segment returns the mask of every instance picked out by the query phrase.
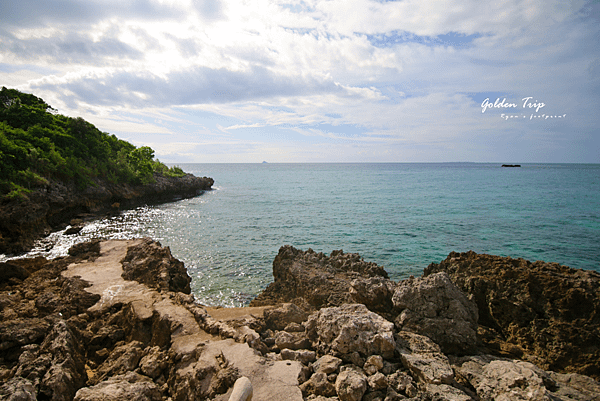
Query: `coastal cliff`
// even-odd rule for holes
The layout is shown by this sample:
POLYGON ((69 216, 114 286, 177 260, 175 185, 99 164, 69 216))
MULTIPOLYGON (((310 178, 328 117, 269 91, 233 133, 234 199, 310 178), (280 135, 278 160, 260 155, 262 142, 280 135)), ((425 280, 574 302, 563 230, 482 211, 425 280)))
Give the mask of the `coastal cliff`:
POLYGON ((72 182, 56 180, 49 180, 46 185, 30 192, 25 198, 7 199, 0 201, 0 253, 17 254, 28 251, 37 239, 52 232, 77 223, 74 219, 85 219, 145 204, 153 204, 197 196, 204 191, 211 189, 214 182, 212 178, 204 177, 196 177, 190 174, 186 174, 180 177, 172 177, 154 172, 153 182, 145 184, 113 183, 97 177, 83 189, 72 182))
POLYGON ((43 258, 13 260, 0 266, 0 398, 11 400, 228 400, 239 383, 258 400, 441 400, 599 400, 598 377, 599 290, 600 274, 557 265, 469 253, 452 253, 442 263, 429 265, 422 277, 393 282, 382 268, 355 255, 336 250, 329 255, 283 246, 273 264, 274 280, 247 308, 211 308, 194 303, 186 268, 164 247, 149 238, 123 241, 94 241, 74 246, 66 257, 49 261, 43 258))

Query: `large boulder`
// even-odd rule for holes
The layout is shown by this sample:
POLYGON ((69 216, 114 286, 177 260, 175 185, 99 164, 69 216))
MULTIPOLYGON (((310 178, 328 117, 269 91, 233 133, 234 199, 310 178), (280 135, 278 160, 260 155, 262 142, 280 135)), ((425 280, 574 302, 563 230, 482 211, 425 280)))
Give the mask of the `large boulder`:
POLYGON ((562 372, 574 372, 600 379, 600 289, 600 272, 574 269, 554 263, 532 262, 522 259, 481 254, 470 251, 466 253, 452 253, 441 263, 428 265, 423 276, 428 276, 445 271, 460 289, 471 296, 477 305, 479 313, 479 334, 492 353, 529 360, 544 369, 562 372))
POLYGON ((438 345, 425 336, 405 331, 400 331, 396 336, 396 346, 402 362, 405 367, 421 382, 427 384, 451 384, 454 378, 454 374, 447 356, 442 353, 438 345))
POLYGON ((451 282, 448 274, 442 272, 422 278, 416 278, 412 277, 399 283, 393 295, 393 302, 395 310, 399 313, 395 321, 399 329, 413 332, 429 337, 440 346, 443 352, 454 354, 470 354, 474 353, 476 346, 477 321, 478 317, 477 308, 456 285, 451 282))
POLYGON ((310 315, 305 325, 308 335, 322 353, 332 353, 336 355, 348 356, 353 353, 358 353, 361 357, 366 358, 375 354, 391 359, 394 355, 395 347, 395 342, 393 334, 394 325, 375 313, 370 311, 363 304, 346 304, 339 307, 324 308, 310 315))
POLYGON ((146 285, 159 291, 165 291, 182 292, 187 294, 191 293, 190 283, 192 278, 187 274, 187 270, 182 262, 172 256, 169 247, 162 247, 160 243, 149 238, 144 238, 140 244, 129 247, 125 258, 121 261, 123 268, 123 272, 122 277, 127 280, 134 280, 146 285))
POLYGON ((351 292, 351 281, 356 280, 362 280, 376 277, 384 279, 388 278, 387 274, 383 268, 372 262, 366 262, 357 254, 352 253, 346 254, 341 250, 332 252, 330 256, 314 252, 311 248, 305 252, 288 245, 281 247, 273 263, 273 271, 274 281, 258 296, 251 302, 250 306, 274 305, 301 299, 315 309, 331 306, 338 306, 348 303, 356 303, 351 292))

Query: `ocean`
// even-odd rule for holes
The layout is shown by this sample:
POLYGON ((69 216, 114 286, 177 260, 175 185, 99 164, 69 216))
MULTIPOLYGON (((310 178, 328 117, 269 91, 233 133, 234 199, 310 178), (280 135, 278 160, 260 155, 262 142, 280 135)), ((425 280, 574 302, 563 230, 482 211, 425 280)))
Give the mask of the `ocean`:
POLYGON ((305 250, 309 248, 328 254, 337 249, 359 254, 366 260, 383 266, 394 281, 420 274, 432 262, 440 262, 452 251, 468 251, 559 263, 575 268, 600 270, 600 164, 523 164, 521 168, 502 168, 500 164, 467 163, 263 164, 179 164, 183 171, 215 179, 214 189, 198 197, 156 206, 146 206, 88 224, 77 236, 66 236, 58 232, 41 241, 29 255, 40 254, 50 257, 64 255, 71 245, 93 237, 122 238, 149 236, 170 247, 173 255, 184 262, 192 279, 192 291, 201 304, 229 306, 244 306, 272 281, 272 263, 280 247, 286 244, 305 250))

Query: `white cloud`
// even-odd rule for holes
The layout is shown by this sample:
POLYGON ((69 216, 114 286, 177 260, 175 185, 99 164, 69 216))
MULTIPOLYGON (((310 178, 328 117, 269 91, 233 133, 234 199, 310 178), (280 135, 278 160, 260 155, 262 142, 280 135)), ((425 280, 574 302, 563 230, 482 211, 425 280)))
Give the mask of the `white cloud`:
POLYGON ((445 150, 463 148, 456 157, 472 158, 489 148, 481 137, 495 131, 494 147, 514 147, 516 131, 527 131, 527 146, 538 141, 541 156, 556 157, 555 145, 568 135, 580 137, 590 150, 579 157, 589 161, 594 149, 600 150, 600 139, 591 133, 599 126, 595 106, 600 99, 598 25, 593 16, 594 5, 589 1, 504 0, 488 4, 473 0, 389 1, 349 0, 233 1, 172 1, 144 0, 140 2, 53 0, 42 2, 27 0, 0 5, 0 15, 11 15, 0 23, 0 76, 4 84, 35 93, 69 115, 81 115, 108 131, 122 133, 141 143, 149 135, 170 135, 181 147, 162 145, 164 155, 191 160, 193 150, 237 161, 255 158, 262 152, 291 159, 290 152, 312 160, 319 158, 364 158, 385 154, 391 160, 415 159, 409 151, 442 155, 445 150), (569 114, 563 125, 545 122, 524 127, 482 116, 473 95, 486 92, 540 97, 552 111, 569 114), (252 136, 278 133, 294 139, 269 142, 252 136), (226 133, 228 140, 219 144, 236 156, 227 157, 211 139, 226 133), (307 151, 319 145, 319 153, 307 151), (333 142, 340 150, 330 150, 333 142), (195 137, 186 142, 184 135, 195 137))

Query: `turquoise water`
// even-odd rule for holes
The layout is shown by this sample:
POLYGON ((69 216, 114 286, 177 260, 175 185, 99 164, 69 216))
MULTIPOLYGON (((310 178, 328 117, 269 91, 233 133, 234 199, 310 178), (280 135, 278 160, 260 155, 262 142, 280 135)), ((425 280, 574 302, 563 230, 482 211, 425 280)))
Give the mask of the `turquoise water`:
POLYGON ((394 280, 420 274, 429 263, 442 261, 451 251, 469 251, 561 263, 576 268, 600 270, 600 165, 546 164, 526 164, 519 168, 501 168, 499 164, 449 163, 441 164, 180 164, 187 173, 215 178, 215 189, 195 198, 158 206, 139 208, 116 218, 102 220, 86 227, 77 238, 68 238, 57 233, 41 244, 39 249, 47 253, 62 252, 74 242, 98 235, 115 238, 149 235, 171 248, 173 254, 184 262, 193 280, 193 292, 202 303, 230 306, 245 305, 272 280, 272 262, 282 244, 289 244, 302 249, 311 248, 328 254, 335 249, 359 253, 364 259, 384 266, 394 280))

